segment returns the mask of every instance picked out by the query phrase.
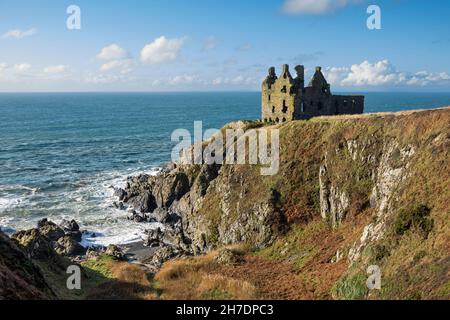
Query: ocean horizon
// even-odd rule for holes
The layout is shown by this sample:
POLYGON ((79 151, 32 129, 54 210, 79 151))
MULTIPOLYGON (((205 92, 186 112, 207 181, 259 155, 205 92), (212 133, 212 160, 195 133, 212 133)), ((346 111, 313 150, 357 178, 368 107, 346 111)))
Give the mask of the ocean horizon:
MULTIPOLYGON (((162 166, 169 162, 171 149, 177 143, 171 141, 171 132, 180 128, 193 132, 193 121, 203 121, 203 129, 220 128, 227 123, 238 120, 254 120, 260 118, 261 102, 260 92, 243 91, 239 92, 144 92, 14 93, 0 93, 0 141, 0 227, 8 233, 23 229, 34 227, 41 218, 48 218, 56 222, 65 219, 74 219, 80 223, 81 229, 95 233, 96 237, 84 242, 95 244, 126 243, 141 240, 144 232, 150 225, 127 221, 125 212, 114 207, 113 187, 124 186, 128 176, 144 173, 153 174, 162 166)), ((442 92, 365 92, 365 105, 365 113, 386 112, 443 107, 450 105, 450 93, 442 92)))

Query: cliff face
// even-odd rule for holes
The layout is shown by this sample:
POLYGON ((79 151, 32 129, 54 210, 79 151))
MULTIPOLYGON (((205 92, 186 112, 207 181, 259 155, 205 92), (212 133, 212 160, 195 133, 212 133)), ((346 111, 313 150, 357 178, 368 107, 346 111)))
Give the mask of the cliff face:
POLYGON ((40 270, 27 255, 23 248, 13 241, 0 231, 0 300, 5 299, 19 300, 20 299, 50 299, 55 297, 54 293, 47 284, 45 278, 40 270))
MULTIPOLYGON (((268 128, 280 128, 280 170, 276 176, 261 176, 258 166, 245 165, 199 166, 177 166, 156 177, 141 177, 133 180, 127 190, 130 203, 142 196, 153 206, 180 217, 182 222, 182 240, 193 252, 202 252, 218 246, 245 242, 260 250, 261 257, 282 262, 294 263, 304 275, 316 268, 329 268, 334 276, 329 286, 316 291, 316 296, 342 298, 378 297, 397 298, 419 298, 440 297, 448 293, 449 247, 450 231, 448 227, 450 190, 450 108, 436 110, 353 116, 324 117, 305 121, 296 121, 268 128), (384 285, 381 291, 368 291, 365 285, 366 270, 369 265, 377 265, 382 269, 384 285), (310 239, 304 235, 312 231, 310 239)), ((232 125, 244 128, 258 126, 254 123, 238 123, 232 125)), ((317 272, 310 277, 321 277, 317 272)))
MULTIPOLYGON (((135 209, 131 217, 136 220, 151 219, 166 223, 166 229, 149 232, 148 244, 155 252, 150 260, 158 269, 168 259, 178 256, 203 253, 216 249, 220 250, 205 256, 166 263, 157 275, 163 295, 180 298, 231 297, 289 299, 362 299, 411 299, 450 298, 450 227, 450 108, 436 110, 383 114, 316 118, 308 121, 296 121, 264 128, 280 130, 280 165, 278 175, 262 177, 259 165, 170 165, 158 176, 143 175, 129 179, 126 190, 117 190, 118 198, 135 209), (366 285, 370 265, 381 271, 381 289, 370 291, 366 285), (204 289, 202 294, 192 296, 193 283, 204 289), (242 247, 222 250, 222 246, 247 244, 242 247), (241 296, 250 289, 252 295, 241 296), (174 271, 178 275, 175 280, 171 275, 174 271)), ((130 283, 111 282, 102 265, 96 259, 83 276, 83 291, 78 293, 68 292, 65 283, 67 275, 65 271, 70 261, 56 253, 51 240, 64 236, 62 229, 47 221, 38 228, 17 233, 13 241, 0 232, 0 298, 15 299, 50 298, 83 298, 107 283, 126 287, 130 283)), ((226 127, 248 129, 263 126, 258 122, 237 122, 226 127)), ((147 290, 153 290, 144 274, 141 283, 147 290)), ((110 290, 106 286, 101 294, 110 290)))

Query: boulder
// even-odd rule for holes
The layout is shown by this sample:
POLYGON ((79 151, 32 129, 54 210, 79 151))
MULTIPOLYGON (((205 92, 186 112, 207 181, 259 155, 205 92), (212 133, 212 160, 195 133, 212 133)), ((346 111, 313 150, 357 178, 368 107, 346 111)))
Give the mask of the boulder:
POLYGON ((63 219, 59 226, 64 230, 65 235, 72 237, 75 241, 79 242, 82 240, 82 236, 78 223, 74 220, 69 221, 64 219, 63 219))
POLYGON ((169 246, 165 246, 155 251, 149 263, 159 269, 162 265, 165 262, 175 257, 182 255, 182 252, 174 248, 169 246))
POLYGON ((128 194, 124 189, 120 188, 116 188, 114 192, 114 196, 115 196, 120 200, 118 201, 123 201, 127 199, 128 194))
POLYGON ((54 244, 55 248, 55 251, 59 254, 69 256, 83 255, 86 251, 87 250, 83 247, 75 240, 70 236, 65 236, 61 238, 54 244))
POLYGON ((29 230, 20 231, 12 235, 12 239, 16 241, 17 243, 23 247, 29 258, 41 260, 47 259, 53 257, 55 253, 48 238, 42 235, 38 229, 31 229, 29 230))
POLYGON ((152 212, 153 210, 157 208, 155 197, 152 195, 150 191, 144 191, 136 196, 129 199, 128 202, 133 208, 141 212, 146 213, 152 212))
POLYGON ((219 251, 215 259, 216 262, 223 265, 232 265, 237 263, 241 260, 241 256, 233 251, 227 248, 224 248, 219 251))
POLYGON ((119 260, 123 260, 124 258, 124 254, 122 250, 118 246, 114 245, 110 245, 106 248, 105 253, 105 254, 110 256, 114 258, 119 260))
POLYGON ((158 229, 152 229, 146 230, 147 238, 144 242, 144 246, 153 247, 158 246, 160 245, 164 235, 160 228, 156 228, 158 229))
POLYGON ((187 242, 184 237, 182 230, 180 228, 167 226, 163 231, 159 228, 146 230, 147 237, 143 245, 151 247, 160 246, 169 246, 180 249, 184 250, 188 250, 188 246, 187 242))
POLYGON ((53 241, 57 241, 57 240, 65 235, 65 233, 63 229, 54 223, 45 219, 43 219, 38 222, 38 229, 41 234, 46 237, 50 240, 53 241))

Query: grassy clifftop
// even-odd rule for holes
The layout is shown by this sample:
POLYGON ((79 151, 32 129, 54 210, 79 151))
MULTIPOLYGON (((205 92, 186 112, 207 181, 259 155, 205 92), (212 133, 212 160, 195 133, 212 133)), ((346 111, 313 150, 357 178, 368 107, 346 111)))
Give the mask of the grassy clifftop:
MULTIPOLYGON (((277 175, 261 176, 259 165, 175 165, 158 177, 140 176, 132 180, 127 192, 136 203, 177 215, 181 224, 166 239, 187 257, 174 259, 164 263, 159 272, 153 275, 135 265, 101 256, 83 263, 85 287, 82 293, 65 293, 65 268, 49 268, 48 257, 31 261, 17 244, 0 234, 0 267, 13 275, 14 283, 4 277, 1 282, 24 293, 16 296, 0 291, 0 296, 14 298, 56 298, 207 299, 450 299, 450 187, 450 108, 423 111, 315 118, 308 121, 295 121, 265 128, 280 130, 280 167, 277 175), (381 272, 381 289, 369 290, 366 284, 368 266, 376 266, 381 272)), ((264 126, 260 122, 241 122, 228 125, 247 129, 264 126)), ((44 251, 54 258, 56 253, 44 251)))
MULTIPOLYGON (((375 298, 410 299, 449 298, 450 232, 448 223, 450 210, 450 108, 434 110, 394 113, 314 118, 309 121, 296 121, 276 126, 280 131, 280 170, 276 176, 261 176, 256 166, 244 165, 222 166, 217 177, 210 184, 205 194, 187 214, 193 237, 201 238, 213 248, 244 242, 251 247, 237 262, 225 267, 206 264, 204 271, 197 265, 195 273, 226 275, 233 280, 240 279, 256 287, 255 295, 262 297, 299 299, 303 298, 346 299, 375 298), (378 265, 382 274, 382 290, 368 290, 366 285, 367 269, 371 265, 378 265)), ((179 275, 172 281, 181 281, 184 275, 179 275)), ((167 289, 174 282, 166 279, 167 289)))

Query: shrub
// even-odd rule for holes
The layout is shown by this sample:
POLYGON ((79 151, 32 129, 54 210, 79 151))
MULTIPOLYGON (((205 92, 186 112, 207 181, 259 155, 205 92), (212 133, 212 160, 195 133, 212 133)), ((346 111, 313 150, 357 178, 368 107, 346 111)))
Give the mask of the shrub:
POLYGON ((433 227, 433 220, 429 218, 431 210, 430 208, 424 205, 417 206, 401 210, 394 222, 394 232, 398 235, 402 235, 406 232, 412 228, 416 228, 420 230, 424 238, 427 238, 429 233, 433 227))

